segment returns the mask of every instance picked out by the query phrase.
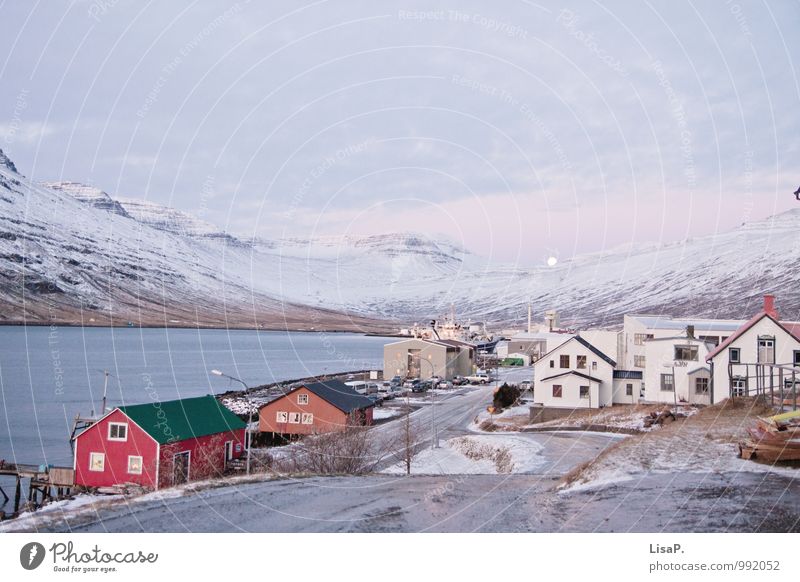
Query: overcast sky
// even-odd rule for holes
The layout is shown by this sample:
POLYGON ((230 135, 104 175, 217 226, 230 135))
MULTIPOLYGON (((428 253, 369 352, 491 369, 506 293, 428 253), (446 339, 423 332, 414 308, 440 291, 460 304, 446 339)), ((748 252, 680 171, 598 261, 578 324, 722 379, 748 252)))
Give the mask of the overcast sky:
POLYGON ((638 241, 669 241, 712 233, 800 205, 790 193, 800 184, 796 136, 800 127, 799 2, 620 2, 616 3, 450 2, 159 2, 100 0, 57 3, 20 1, 0 2, 0 146, 33 180, 82 180, 118 196, 144 198, 191 212, 233 233, 271 237, 409 231, 443 234, 471 249, 504 261, 535 264, 552 254, 561 258, 638 241))

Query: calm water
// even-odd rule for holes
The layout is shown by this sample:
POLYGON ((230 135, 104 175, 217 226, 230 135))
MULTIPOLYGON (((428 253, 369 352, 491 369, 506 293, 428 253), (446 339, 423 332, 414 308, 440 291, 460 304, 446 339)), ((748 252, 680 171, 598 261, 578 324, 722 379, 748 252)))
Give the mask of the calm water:
POLYGON ((215 368, 242 379, 251 386, 307 376, 358 369, 376 369, 382 365, 384 338, 338 333, 303 333, 172 329, 29 327, 0 326, 0 459, 25 463, 73 464, 68 439, 73 418, 78 411, 84 414, 99 410, 103 387, 103 370, 109 370, 108 406, 148 402, 153 397, 164 400, 222 392, 240 386, 208 373, 215 368))

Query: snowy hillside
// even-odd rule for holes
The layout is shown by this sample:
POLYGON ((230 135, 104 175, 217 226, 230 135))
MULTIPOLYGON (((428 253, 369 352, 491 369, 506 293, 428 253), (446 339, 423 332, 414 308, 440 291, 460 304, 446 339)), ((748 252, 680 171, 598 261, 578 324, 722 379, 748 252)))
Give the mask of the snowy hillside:
POLYGON ((13 163, 0 151, 0 320, 9 322, 58 320, 99 324, 132 322, 159 325, 365 329, 388 328, 375 319, 388 319, 403 325, 443 314, 454 304, 459 317, 520 324, 532 299, 535 313, 558 308, 564 320, 586 325, 617 325, 626 311, 745 318, 757 309, 762 292, 775 292, 784 315, 798 318, 800 306, 797 268, 800 263, 800 209, 716 235, 663 245, 642 245, 584 255, 553 267, 529 268, 492 264, 451 242, 417 234, 402 233, 281 240, 239 239, 184 212, 141 200, 120 200, 102 190, 71 182, 36 184, 19 175, 13 163))

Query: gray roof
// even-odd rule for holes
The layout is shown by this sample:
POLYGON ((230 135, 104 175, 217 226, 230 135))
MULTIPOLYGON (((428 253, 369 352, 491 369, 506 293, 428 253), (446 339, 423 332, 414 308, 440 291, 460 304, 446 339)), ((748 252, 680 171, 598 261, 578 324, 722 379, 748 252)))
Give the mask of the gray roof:
POLYGON ((743 320, 726 320, 692 319, 688 318, 674 319, 667 317, 652 315, 632 315, 631 317, 637 320, 649 329, 678 330, 685 330, 687 326, 693 325, 695 329, 695 333, 713 331, 723 332, 728 331, 733 332, 746 322, 743 320))
POLYGON ((353 411, 368 408, 374 406, 374 402, 365 396, 356 392, 355 389, 339 380, 330 379, 322 382, 308 383, 299 385, 285 394, 288 395, 302 388, 305 388, 340 410, 348 414, 353 411))

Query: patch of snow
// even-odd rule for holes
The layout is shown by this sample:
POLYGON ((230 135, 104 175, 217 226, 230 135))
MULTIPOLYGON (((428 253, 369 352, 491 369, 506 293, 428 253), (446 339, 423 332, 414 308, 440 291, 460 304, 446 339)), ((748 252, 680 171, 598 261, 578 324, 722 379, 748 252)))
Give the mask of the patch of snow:
MULTIPOLYGON (((483 435, 452 438, 442 442, 439 449, 426 448, 413 457, 411 474, 443 475, 458 474, 498 474, 531 472, 541 465, 544 461, 540 455, 543 447, 537 443, 520 436, 494 435, 483 435)), ((405 474, 405 467, 402 462, 389 467, 381 472, 392 474, 405 474)))

